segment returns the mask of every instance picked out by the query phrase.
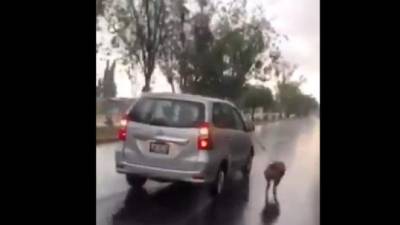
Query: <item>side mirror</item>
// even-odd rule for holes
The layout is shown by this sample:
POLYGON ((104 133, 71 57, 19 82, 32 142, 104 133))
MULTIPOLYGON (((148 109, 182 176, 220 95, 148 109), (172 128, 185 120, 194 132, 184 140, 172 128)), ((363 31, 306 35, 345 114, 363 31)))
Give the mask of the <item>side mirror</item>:
POLYGON ((252 121, 248 120, 245 122, 245 128, 246 132, 253 132, 255 129, 254 123, 252 121))

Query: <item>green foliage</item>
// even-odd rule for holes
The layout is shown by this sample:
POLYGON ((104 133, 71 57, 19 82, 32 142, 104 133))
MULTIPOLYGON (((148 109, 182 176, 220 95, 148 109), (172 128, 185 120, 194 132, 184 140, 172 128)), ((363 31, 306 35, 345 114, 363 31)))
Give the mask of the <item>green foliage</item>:
POLYGON ((248 79, 247 76, 254 64, 258 56, 268 47, 269 39, 274 39, 268 35, 271 29, 268 22, 261 16, 253 15, 249 22, 246 12, 246 1, 232 1, 226 4, 222 3, 208 2, 208 4, 204 4, 205 0, 200 5, 208 5, 208 9, 203 9, 192 17, 192 33, 187 35, 192 35, 191 41, 186 43, 186 48, 179 60, 179 64, 180 86, 182 91, 197 94, 212 96, 222 98, 227 98, 234 101, 238 100, 243 92, 244 85, 248 79), (214 31, 215 32, 211 32, 210 25, 210 17, 217 18, 214 31))
POLYGON ((243 102, 244 106, 248 108, 263 107, 267 109, 271 107, 273 102, 273 98, 272 93, 270 89, 262 86, 250 86, 246 91, 244 94, 243 98, 243 102))
MULTIPOLYGON (((234 30, 227 33, 218 40, 213 41, 213 45, 201 45, 197 47, 194 53, 189 58, 189 63, 194 67, 193 76, 190 85, 191 92, 198 94, 205 94, 222 98, 236 99, 241 95, 246 79, 246 75, 254 63, 256 56, 264 50, 264 44, 261 31, 255 28, 247 27, 246 28, 234 30)), ((213 37, 204 36, 204 41, 199 37, 196 42, 206 43, 213 37)))
POLYGON ((169 84, 170 84, 172 92, 176 92, 175 91, 174 81, 178 80, 179 75, 183 78, 187 71, 186 66, 187 68, 186 58, 185 54, 187 50, 186 46, 187 42, 186 37, 190 34, 184 29, 186 24, 188 23, 188 17, 189 11, 185 5, 187 0, 175 0, 170 2, 169 10, 168 19, 165 24, 166 28, 165 30, 167 38, 165 38, 163 45, 160 49, 160 60, 158 60, 158 64, 161 70, 166 77, 169 84))
POLYGON ((294 110, 296 115, 301 116, 306 116, 313 110, 317 110, 318 108, 318 104, 316 100, 311 96, 302 94, 298 96, 295 102, 295 105, 294 110))
POLYGON ((123 42, 128 54, 129 58, 140 65, 145 79, 145 84, 142 90, 144 92, 150 91, 150 82, 152 74, 155 68, 157 58, 159 57, 161 49, 167 37, 166 27, 166 20, 169 14, 164 0, 140 0, 136 1, 126 0, 124 2, 114 3, 113 11, 107 18, 110 24, 109 31, 118 35, 119 39, 123 42))
POLYGON ((247 86, 246 89, 242 98, 242 107, 251 109, 252 118, 254 121, 254 115, 255 109, 259 107, 263 107, 266 110, 271 109, 272 105, 273 107, 273 102, 274 102, 272 93, 270 89, 262 86, 247 86))
POLYGON ((316 100, 312 96, 306 95, 302 93, 299 87, 301 83, 295 82, 283 82, 278 84, 279 95, 278 95, 280 106, 283 112, 288 116, 291 114, 294 114, 298 116, 305 116, 309 114, 311 110, 314 110, 318 108, 318 104, 316 100))
MULTIPOLYGON (((197 1, 201 11, 193 15, 186 9, 186 0, 139 0, 135 1, 127 0, 116 1, 112 0, 112 6, 100 10, 109 23, 109 31, 115 34, 118 38, 112 41, 113 48, 123 47, 127 50, 128 58, 131 63, 140 65, 145 78, 145 85, 141 91, 150 91, 150 78, 157 63, 170 82, 172 91, 174 91, 173 80, 179 79, 180 89, 184 92, 212 96, 237 101, 243 93, 246 81, 254 67, 260 70, 272 71, 273 66, 269 65, 270 70, 265 70, 263 65, 265 59, 260 61, 259 56, 267 49, 271 49, 271 42, 277 42, 277 34, 262 12, 258 13, 252 12, 248 15, 246 8, 246 0, 226 2, 203 0, 197 1), (211 30, 210 25, 211 18, 216 19, 215 29, 211 30), (123 46, 118 42, 123 41, 123 46), (259 66, 254 65, 258 62, 259 66)), ((103 1, 96 1, 97 6, 103 6, 98 4, 103 1)))

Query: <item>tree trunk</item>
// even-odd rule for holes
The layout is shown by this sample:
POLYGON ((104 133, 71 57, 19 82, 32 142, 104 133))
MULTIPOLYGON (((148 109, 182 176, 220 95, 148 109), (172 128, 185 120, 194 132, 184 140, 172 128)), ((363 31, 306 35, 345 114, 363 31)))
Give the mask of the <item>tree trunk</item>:
POLYGON ((150 78, 151 77, 147 76, 145 78, 145 84, 143 88, 142 89, 142 93, 145 93, 150 92, 150 78))
POLYGON ((144 64, 145 67, 144 72, 145 80, 145 84, 143 88, 142 89, 142 93, 150 92, 151 90, 150 83, 152 74, 154 70, 155 66, 154 55, 149 55, 147 59, 144 64))
POLYGON ((172 93, 175 93, 174 81, 173 80, 170 82, 172 93))
POLYGON ((142 89, 142 93, 145 93, 150 92, 150 88, 149 84, 145 84, 142 89))
POLYGON ((184 78, 181 76, 179 79, 179 85, 182 92, 185 92, 184 83, 184 78))
POLYGON ((189 87, 188 82, 188 76, 184 76, 180 75, 180 76, 179 80, 180 78, 179 84, 180 82, 180 89, 182 93, 187 93, 189 90, 188 85, 189 87))
POLYGON ((150 87, 151 73, 147 74, 144 74, 144 85, 142 89, 142 93, 150 92, 150 87))

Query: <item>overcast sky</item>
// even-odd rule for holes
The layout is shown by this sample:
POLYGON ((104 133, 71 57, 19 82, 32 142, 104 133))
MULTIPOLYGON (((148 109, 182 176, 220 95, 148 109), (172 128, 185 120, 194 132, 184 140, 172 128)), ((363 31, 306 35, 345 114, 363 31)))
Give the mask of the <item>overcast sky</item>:
POLYGON ((304 75, 307 79, 307 81, 302 88, 304 92, 312 94, 319 100, 320 90, 319 88, 320 78, 319 54, 320 50, 320 21, 319 0, 248 0, 248 4, 263 4, 266 11, 266 16, 271 19, 274 27, 279 31, 289 36, 289 41, 282 46, 283 48, 284 56, 300 66, 294 76, 304 75))

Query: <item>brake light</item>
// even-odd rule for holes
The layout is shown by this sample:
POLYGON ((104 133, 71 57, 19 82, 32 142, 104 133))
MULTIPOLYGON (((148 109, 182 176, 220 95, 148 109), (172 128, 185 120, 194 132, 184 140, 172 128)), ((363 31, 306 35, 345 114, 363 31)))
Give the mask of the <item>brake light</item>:
POLYGON ((211 150, 212 148, 212 141, 211 137, 210 126, 208 123, 203 123, 199 128, 199 134, 197 144, 198 150, 211 150))
POLYGON ((125 141, 126 140, 127 132, 127 127, 129 120, 128 121, 128 116, 124 116, 121 120, 120 123, 120 127, 118 131, 118 139, 122 141, 125 141))

